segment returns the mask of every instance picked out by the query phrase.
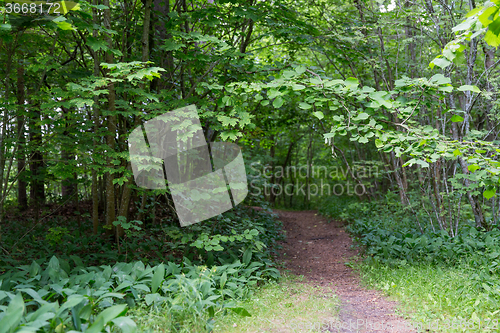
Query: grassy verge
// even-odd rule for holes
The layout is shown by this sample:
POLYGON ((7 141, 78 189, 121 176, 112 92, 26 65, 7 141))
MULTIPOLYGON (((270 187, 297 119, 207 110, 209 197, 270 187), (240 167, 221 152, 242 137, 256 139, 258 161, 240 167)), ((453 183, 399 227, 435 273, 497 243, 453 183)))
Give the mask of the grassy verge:
MULTIPOLYGON (((338 299, 334 293, 323 288, 314 287, 304 282, 300 277, 285 275, 279 281, 270 282, 254 290, 253 296, 245 301, 238 302, 235 306, 239 309, 237 313, 228 309, 221 310, 212 317, 196 318, 192 316, 183 318, 184 327, 177 332, 196 332, 203 331, 206 322, 210 321, 214 332, 226 333, 237 332, 321 332, 321 328, 336 322, 338 310, 338 299), (242 316, 243 311, 247 316, 242 316)), ((159 311, 149 307, 137 307, 128 313, 138 325, 138 332, 169 332, 179 319, 172 316, 164 309, 159 311)))
POLYGON ((499 332, 500 313, 498 300, 494 296, 500 292, 500 277, 496 277, 495 281, 490 279, 488 284, 478 282, 479 270, 464 262, 456 266, 408 265, 397 267, 390 267, 386 265, 368 264, 364 263, 358 267, 363 281, 370 287, 382 290, 388 295, 401 302, 403 314, 409 316, 413 322, 424 330, 444 332, 499 332))
POLYGON ((245 308, 250 313, 252 317, 244 317, 233 314, 229 314, 216 319, 213 332, 319 332, 330 323, 335 322, 338 312, 338 299, 332 291, 326 288, 314 287, 306 283, 299 277, 285 275, 277 282, 272 282, 261 287, 257 290, 252 298, 238 306, 245 308))

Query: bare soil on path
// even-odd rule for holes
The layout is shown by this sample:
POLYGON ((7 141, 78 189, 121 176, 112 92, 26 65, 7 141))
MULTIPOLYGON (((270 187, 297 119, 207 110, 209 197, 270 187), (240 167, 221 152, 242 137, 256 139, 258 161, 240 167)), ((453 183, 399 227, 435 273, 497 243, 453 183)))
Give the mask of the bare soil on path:
POLYGON ((396 314, 397 303, 386 298, 379 292, 362 287, 356 274, 347 264, 358 252, 351 248, 352 242, 350 237, 345 231, 342 222, 331 220, 321 216, 317 211, 288 211, 274 210, 283 224, 286 236, 281 253, 286 268, 296 275, 303 275, 306 282, 329 290, 333 290, 340 299, 339 323, 333 329, 331 325, 327 325, 322 330, 328 332, 395 332, 400 333, 415 332, 410 323, 396 314))

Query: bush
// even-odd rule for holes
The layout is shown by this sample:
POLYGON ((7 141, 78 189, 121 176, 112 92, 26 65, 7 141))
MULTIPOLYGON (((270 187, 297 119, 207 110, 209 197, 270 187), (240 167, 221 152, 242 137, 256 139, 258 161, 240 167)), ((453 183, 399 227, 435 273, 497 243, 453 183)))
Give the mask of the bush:
POLYGON ((152 267, 141 262, 125 263, 121 262, 111 266, 85 267, 78 257, 72 257, 72 262, 53 257, 50 261, 41 265, 35 261, 0 276, 0 324, 4 332, 25 331, 59 332, 71 330, 79 332, 100 332, 106 327, 119 328, 124 332, 133 332, 137 325, 126 313, 128 309, 140 304, 160 310, 173 319, 171 331, 176 331, 195 322, 202 322, 205 329, 210 330, 213 323, 210 319, 218 312, 228 309, 242 315, 250 315, 238 307, 235 301, 248 298, 252 293, 252 289, 259 281, 278 278, 279 272, 274 268, 268 268, 264 263, 256 262, 242 263, 238 261, 230 264, 208 268, 204 266, 196 266, 186 259, 181 266, 170 262, 152 267))

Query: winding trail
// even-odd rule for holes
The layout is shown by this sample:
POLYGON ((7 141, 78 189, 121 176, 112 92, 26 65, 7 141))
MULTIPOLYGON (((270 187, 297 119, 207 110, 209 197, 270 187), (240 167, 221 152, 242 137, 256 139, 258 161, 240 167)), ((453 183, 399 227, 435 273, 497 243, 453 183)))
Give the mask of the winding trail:
POLYGON ((281 251, 285 265, 291 272, 297 275, 303 275, 308 283, 325 288, 331 288, 340 299, 339 325, 334 328, 328 327, 322 331, 329 332, 393 332, 397 333, 416 332, 411 326, 409 322, 398 316, 395 311, 397 303, 389 300, 379 292, 372 290, 368 290, 359 284, 359 280, 351 268, 346 265, 357 252, 351 248, 352 241, 341 222, 335 220, 331 221, 314 211, 288 211, 274 210, 278 215, 284 226, 287 236, 281 251))

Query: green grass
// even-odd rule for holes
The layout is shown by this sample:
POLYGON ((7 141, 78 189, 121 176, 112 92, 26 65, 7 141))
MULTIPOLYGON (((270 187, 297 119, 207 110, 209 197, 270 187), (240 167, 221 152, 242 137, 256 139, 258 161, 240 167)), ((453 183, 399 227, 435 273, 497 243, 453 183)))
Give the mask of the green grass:
POLYGON ((481 275, 481 268, 463 262, 459 265, 454 266, 408 265, 397 267, 379 264, 361 264, 358 268, 364 283, 371 287, 382 290, 388 295, 401 302, 402 314, 409 317, 416 324, 423 325, 424 330, 431 325, 431 331, 448 332, 499 332, 500 310, 499 298, 500 292, 500 276, 492 277, 486 280, 481 275), (485 326, 497 328, 488 330, 485 326))
POLYGON ((312 286, 304 282, 302 278, 289 275, 285 275, 279 282, 272 282, 259 288, 252 298, 241 305, 253 316, 243 317, 230 314, 217 320, 213 332, 320 332, 320 325, 324 326, 337 320, 338 308, 338 298, 328 287, 322 288, 312 286))
POLYGON ((191 315, 185 315, 181 319, 173 317, 169 311, 165 309, 161 310, 142 305, 143 306, 136 307, 132 309, 127 313, 137 325, 137 332, 177 332, 181 333, 202 332, 206 332, 206 323, 208 319, 195 317, 191 315), (178 321, 183 321, 181 326, 178 321))
MULTIPOLYGON (((304 282, 302 278, 285 274, 278 282, 270 282, 255 289, 251 299, 238 303, 238 306, 244 308, 252 317, 245 317, 238 315, 229 310, 216 313, 213 322, 213 332, 300 332, 320 332, 319 325, 324 326, 336 321, 338 310, 338 299, 332 291, 326 288, 314 287, 304 282), (316 328, 307 329, 308 325, 316 325, 316 328)), ((136 308, 128 313, 138 325, 138 331, 145 332, 167 332, 175 324, 172 318, 168 315, 168 311, 156 311, 149 308, 136 308)), ((205 321, 213 319, 207 317, 205 318, 184 318, 184 326, 179 332, 202 332, 205 321)))

